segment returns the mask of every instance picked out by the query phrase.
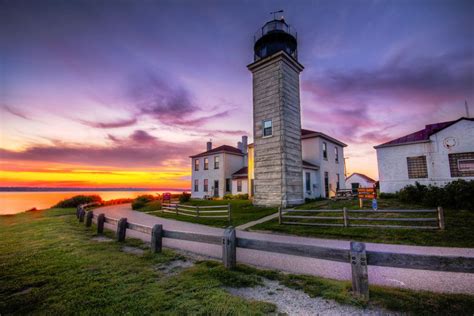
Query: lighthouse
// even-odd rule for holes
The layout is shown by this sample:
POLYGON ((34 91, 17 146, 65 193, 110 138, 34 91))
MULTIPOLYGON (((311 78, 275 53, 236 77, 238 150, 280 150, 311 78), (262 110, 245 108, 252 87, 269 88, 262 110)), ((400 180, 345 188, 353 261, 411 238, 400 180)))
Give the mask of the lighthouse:
POLYGON ((259 29, 255 37, 254 48, 254 61, 248 67, 253 77, 253 122, 254 144, 254 166, 253 201, 255 205, 268 206, 280 206, 285 207, 303 203, 302 151, 301 140, 301 121, 299 75, 304 68, 298 61, 297 40, 296 34, 283 18, 279 19, 274 18, 259 29))

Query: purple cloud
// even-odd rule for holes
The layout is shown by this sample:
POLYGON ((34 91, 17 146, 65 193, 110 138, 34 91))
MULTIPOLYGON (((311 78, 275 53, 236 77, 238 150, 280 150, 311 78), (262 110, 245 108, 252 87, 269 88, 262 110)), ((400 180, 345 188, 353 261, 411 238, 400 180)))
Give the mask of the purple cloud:
POLYGON ((131 126, 136 124, 137 122, 137 118, 133 118, 129 119, 115 121, 107 122, 95 122, 83 120, 77 120, 84 125, 91 127, 102 129, 107 129, 125 127, 131 126))

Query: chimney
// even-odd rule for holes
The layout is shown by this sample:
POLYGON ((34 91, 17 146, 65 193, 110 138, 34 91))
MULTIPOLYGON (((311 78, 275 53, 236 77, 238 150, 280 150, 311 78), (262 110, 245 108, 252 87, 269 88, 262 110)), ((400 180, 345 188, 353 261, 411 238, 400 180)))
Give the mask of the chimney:
POLYGON ((212 148, 212 143, 213 142, 209 141, 207 143, 207 151, 210 151, 212 148))
POLYGON ((243 152, 243 149, 242 142, 239 141, 237 144, 237 148, 242 152, 243 152))
POLYGON ((242 136, 242 151, 244 154, 247 153, 248 145, 248 137, 246 136, 242 136))

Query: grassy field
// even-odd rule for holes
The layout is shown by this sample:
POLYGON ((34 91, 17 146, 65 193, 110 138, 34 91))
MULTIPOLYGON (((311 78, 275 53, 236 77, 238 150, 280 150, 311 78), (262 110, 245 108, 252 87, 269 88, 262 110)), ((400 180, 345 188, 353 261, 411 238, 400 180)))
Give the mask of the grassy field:
MULTIPOLYGON (((416 245, 458 247, 474 247, 474 235, 472 231, 474 223, 474 212, 465 210, 449 210, 444 209, 446 228, 444 231, 436 230, 424 230, 389 228, 337 227, 329 227, 294 225, 279 225, 278 220, 274 220, 251 227, 250 230, 266 230, 281 233, 303 236, 347 240, 386 243, 416 245)), ((358 200, 343 200, 337 201, 325 200, 304 204, 297 209, 341 209, 346 206, 349 209, 359 209, 358 200)), ((401 203, 396 199, 379 199, 378 204, 379 210, 398 209, 427 209, 417 205, 409 205, 401 203)), ((379 217, 400 217, 413 216, 413 214, 393 214, 383 215, 362 213, 364 214, 350 214, 350 216, 379 217)), ((364 224, 390 224, 394 225, 401 224, 405 225, 408 223, 396 222, 382 222, 364 222, 364 224)), ((415 217, 437 217, 436 213, 415 213, 415 217)), ((313 213, 310 215, 335 216, 341 216, 341 213, 325 213, 313 213)), ((363 209, 370 209, 370 205, 367 201, 363 209)), ((329 220, 323 222, 332 223, 341 222, 329 220)))
MULTIPOLYGON (((196 218, 183 215, 177 215, 169 213, 163 213, 159 211, 151 213, 151 215, 195 223, 203 224, 216 227, 226 227, 230 225, 237 226, 248 222, 253 221, 274 213, 277 212, 277 208, 273 208, 257 207, 252 205, 251 201, 247 200, 192 200, 184 204, 204 206, 213 205, 224 205, 231 204, 231 223, 226 219, 196 218)), ((141 211, 146 208, 149 212, 151 206, 146 205, 141 211)), ((159 208, 156 204, 154 210, 159 208)))
POLYGON ((54 209, 45 211, 30 212, 13 216, 0 216, 0 315, 19 314, 124 314, 141 315, 146 314, 199 315, 261 315, 275 312, 275 306, 269 303, 245 300, 228 294, 222 287, 250 287, 262 284, 263 278, 277 280, 286 286, 304 291, 310 295, 333 299, 341 303, 363 306, 369 305, 418 314, 472 315, 474 311, 474 296, 462 295, 447 295, 371 286, 371 302, 358 301, 350 295, 350 283, 307 276, 300 276, 256 269, 241 265, 234 271, 226 271, 220 263, 212 261, 202 261, 173 274, 165 273, 163 269, 173 262, 185 260, 183 256, 165 249, 162 254, 150 254, 148 246, 137 240, 128 239, 125 243, 95 241, 94 229, 86 228, 76 220, 73 209, 54 209), (124 252, 124 245, 145 250, 141 256, 124 252))

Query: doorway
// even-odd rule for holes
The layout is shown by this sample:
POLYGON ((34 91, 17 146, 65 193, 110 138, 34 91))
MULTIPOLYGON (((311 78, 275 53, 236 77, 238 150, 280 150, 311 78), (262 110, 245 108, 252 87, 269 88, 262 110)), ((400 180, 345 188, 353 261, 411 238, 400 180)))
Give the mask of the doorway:
POLYGON ((216 180, 214 182, 214 197, 219 197, 219 182, 220 181, 216 180))

